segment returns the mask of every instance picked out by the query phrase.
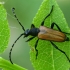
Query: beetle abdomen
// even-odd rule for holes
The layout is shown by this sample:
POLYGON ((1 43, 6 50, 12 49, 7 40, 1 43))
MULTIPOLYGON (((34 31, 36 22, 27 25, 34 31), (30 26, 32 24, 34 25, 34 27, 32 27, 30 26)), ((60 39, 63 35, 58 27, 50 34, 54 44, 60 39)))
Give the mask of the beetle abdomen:
POLYGON ((40 26, 40 32, 38 34, 38 38, 46 40, 54 41, 58 42, 62 42, 66 40, 66 35, 63 33, 59 31, 45 27, 46 26, 40 26))

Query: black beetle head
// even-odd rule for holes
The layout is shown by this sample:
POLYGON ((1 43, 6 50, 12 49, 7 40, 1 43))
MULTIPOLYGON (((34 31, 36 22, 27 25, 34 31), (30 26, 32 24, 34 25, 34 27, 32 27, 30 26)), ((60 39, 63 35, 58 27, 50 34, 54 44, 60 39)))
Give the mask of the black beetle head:
POLYGON ((24 31, 24 37, 30 36, 29 35, 30 30, 28 29, 24 31))

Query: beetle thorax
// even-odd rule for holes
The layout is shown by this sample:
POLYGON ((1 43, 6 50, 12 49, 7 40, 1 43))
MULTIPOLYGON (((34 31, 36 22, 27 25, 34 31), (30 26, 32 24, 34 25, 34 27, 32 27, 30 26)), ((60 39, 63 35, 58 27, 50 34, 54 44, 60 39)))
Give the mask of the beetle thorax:
POLYGON ((24 37, 26 37, 30 35, 33 36, 37 36, 40 31, 38 28, 33 28, 25 30, 24 35, 24 37))

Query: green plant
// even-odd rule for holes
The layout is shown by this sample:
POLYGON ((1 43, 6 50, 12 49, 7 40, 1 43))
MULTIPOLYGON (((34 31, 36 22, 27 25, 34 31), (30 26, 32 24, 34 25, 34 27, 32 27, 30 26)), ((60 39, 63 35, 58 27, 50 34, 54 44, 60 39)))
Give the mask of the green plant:
MULTIPOLYGON (((29 43, 32 49, 31 48, 30 54, 30 58, 32 62, 33 66, 35 69, 36 70, 69 70, 70 64, 67 60, 67 59, 61 52, 57 50, 51 45, 49 41, 47 41, 39 40, 39 42, 37 48, 39 52, 38 58, 39 59, 35 60, 35 55, 36 53, 34 49, 35 43, 37 39, 36 37, 35 39, 34 39, 31 41, 29 43)), ((62 12, 56 2, 56 0, 44 0, 37 13, 35 17, 34 18, 33 22, 35 26, 39 28, 39 27, 45 16, 49 13, 52 6, 53 5, 54 5, 54 9, 53 12, 50 17, 47 18, 45 22, 45 26, 50 27, 50 26, 52 22, 56 22, 60 27, 62 31, 67 32, 69 32, 70 34, 70 29, 69 29, 66 21, 62 12)), ((0 5, 0 41, 1 39, 0 44, 0 53, 2 53, 7 47, 9 40, 10 35, 9 26, 7 20, 7 16, 6 11, 3 6, 4 5, 0 5)), ((4 70, 26 70, 26 69, 19 66, 15 64, 13 65, 8 61, 4 59, 1 57, 0 58, 0 68, 2 68, 4 70)), ((69 42, 65 42, 61 43, 55 42, 55 43, 58 47, 66 52, 69 57, 70 57, 70 51, 69 53, 70 47, 69 48, 70 43, 69 42)), ((54 29, 57 29, 55 26, 54 29)), ((70 38, 69 35, 68 37, 70 38)))

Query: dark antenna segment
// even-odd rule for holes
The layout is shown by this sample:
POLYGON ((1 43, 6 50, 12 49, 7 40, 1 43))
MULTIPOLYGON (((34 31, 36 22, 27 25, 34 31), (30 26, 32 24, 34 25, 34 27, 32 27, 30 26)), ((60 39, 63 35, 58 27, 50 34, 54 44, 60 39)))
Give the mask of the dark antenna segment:
POLYGON ((17 20, 20 25, 25 32, 25 29, 21 23, 18 19, 15 13, 15 8, 12 8, 12 11, 14 16, 17 20))
MULTIPOLYGON (((9 59, 12 64, 13 64, 12 60, 11 59, 11 53, 13 48, 15 44, 24 34, 23 32, 15 41, 13 44, 11 50, 10 48, 9 59)), ((15 13, 15 8, 12 8, 12 11, 14 16, 17 20, 20 25, 25 32, 25 30, 23 26, 18 19, 15 13)))
POLYGON ((13 44, 11 50, 10 48, 9 59, 12 64, 13 64, 13 63, 11 59, 11 53, 13 48, 15 44, 20 38, 21 37, 25 34, 23 32, 15 41, 13 44))

